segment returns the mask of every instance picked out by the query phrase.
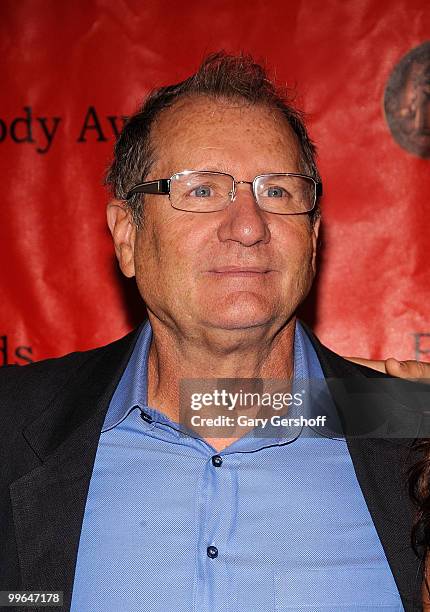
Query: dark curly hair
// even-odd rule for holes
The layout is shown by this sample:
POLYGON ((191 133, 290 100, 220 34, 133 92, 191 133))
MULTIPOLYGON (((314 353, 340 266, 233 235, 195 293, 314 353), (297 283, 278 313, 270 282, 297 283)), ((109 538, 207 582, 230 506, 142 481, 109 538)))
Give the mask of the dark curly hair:
POLYGON ((416 514, 414 523, 412 528, 411 537, 412 546, 417 556, 423 561, 424 573, 424 579, 428 594, 430 595, 430 585, 427 580, 426 575, 426 560, 427 552, 430 551, 430 439, 424 438, 415 441, 413 447, 419 457, 418 461, 409 469, 408 476, 408 482, 409 494, 416 507, 416 514))

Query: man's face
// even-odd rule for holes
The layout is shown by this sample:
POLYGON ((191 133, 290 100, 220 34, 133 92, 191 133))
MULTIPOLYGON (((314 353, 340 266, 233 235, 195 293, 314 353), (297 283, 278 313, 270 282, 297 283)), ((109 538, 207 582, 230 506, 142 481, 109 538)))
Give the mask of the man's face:
MULTIPOLYGON (((312 227, 307 215, 286 216, 262 211, 255 202, 250 185, 238 185, 236 199, 221 211, 206 213, 185 212, 172 208, 167 196, 145 195, 143 225, 134 235, 134 270, 140 292, 149 310, 168 325, 185 330, 198 328, 247 329, 258 326, 279 325, 289 319, 308 292, 314 275, 316 242, 318 223, 312 227)), ((221 101, 202 97, 180 102, 162 114, 153 130, 155 161, 146 180, 166 178, 182 170, 212 170, 230 173, 238 180, 252 181, 256 175, 274 172, 299 172, 298 145, 295 137, 288 125, 275 113, 265 108, 248 106, 241 102, 221 101)))

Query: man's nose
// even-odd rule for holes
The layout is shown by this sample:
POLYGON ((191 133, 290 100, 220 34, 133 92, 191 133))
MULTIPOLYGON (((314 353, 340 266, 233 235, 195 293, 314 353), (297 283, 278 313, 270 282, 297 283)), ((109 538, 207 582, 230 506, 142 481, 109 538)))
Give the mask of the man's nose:
POLYGON ((245 246, 251 246, 260 242, 265 243, 270 240, 270 232, 266 218, 267 214, 262 211, 255 200, 251 185, 247 184, 238 184, 234 199, 223 212, 223 217, 218 229, 218 237, 221 242, 230 240, 241 243, 245 246))

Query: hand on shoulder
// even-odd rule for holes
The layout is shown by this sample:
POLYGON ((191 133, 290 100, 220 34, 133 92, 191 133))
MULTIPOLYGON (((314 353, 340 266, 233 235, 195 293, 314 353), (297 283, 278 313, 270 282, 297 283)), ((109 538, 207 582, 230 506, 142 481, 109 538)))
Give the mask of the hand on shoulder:
POLYGON ((422 362, 423 361, 408 360, 400 361, 394 358, 389 358, 385 360, 372 360, 355 357, 345 357, 350 361, 388 374, 391 376, 408 379, 427 379, 430 383, 430 363, 422 362))

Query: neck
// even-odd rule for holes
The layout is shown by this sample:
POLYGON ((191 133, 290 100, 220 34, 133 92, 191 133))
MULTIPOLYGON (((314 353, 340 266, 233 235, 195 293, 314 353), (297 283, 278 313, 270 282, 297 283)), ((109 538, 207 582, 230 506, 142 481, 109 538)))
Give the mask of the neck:
POLYGON ((296 321, 295 317, 281 325, 261 326, 244 330, 222 330, 205 328, 204 330, 179 330, 168 327, 151 313, 149 317, 153 333, 148 362, 148 404, 161 411, 173 420, 177 420, 179 409, 179 384, 181 379, 248 378, 273 379, 290 379, 293 373, 294 361, 293 356, 295 327, 296 321))

